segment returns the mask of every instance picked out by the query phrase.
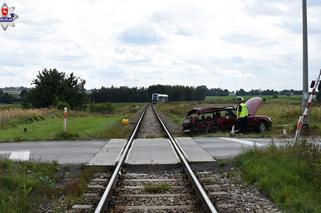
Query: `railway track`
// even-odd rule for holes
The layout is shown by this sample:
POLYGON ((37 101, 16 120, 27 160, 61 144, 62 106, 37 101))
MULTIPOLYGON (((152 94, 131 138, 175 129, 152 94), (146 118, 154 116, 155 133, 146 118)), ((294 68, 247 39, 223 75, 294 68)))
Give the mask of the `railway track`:
MULTIPOLYGON (((179 144, 170 133, 162 120, 153 107, 148 104, 142 112, 134 129, 120 155, 119 160, 112 174, 104 174, 105 178, 94 178, 89 185, 84 197, 86 197, 85 204, 79 205, 74 205, 70 212, 93 212, 97 213, 102 212, 118 213, 123 212, 228 212, 280 212, 277 208, 267 208, 263 205, 257 204, 257 200, 253 199, 251 192, 249 198, 245 198, 244 192, 240 193, 243 189, 234 189, 233 183, 230 183, 213 170, 213 165, 193 165, 193 170, 179 144), (151 133, 154 132, 158 136, 165 136, 169 139, 171 144, 180 160, 180 164, 176 165, 125 165, 125 161, 134 140, 137 136, 148 138, 157 137, 151 133), (157 127, 150 127, 155 123, 157 127), (162 131, 158 129, 162 127, 162 131)), ((269 204, 265 206, 274 206, 269 204)))
POLYGON ((126 170, 122 176, 121 182, 119 186, 115 191, 115 195, 112 201, 110 212, 118 212, 116 213, 125 212, 201 212, 199 209, 199 202, 196 200, 191 187, 186 179, 183 169, 174 167, 170 168, 154 168, 156 167, 147 169, 138 168, 126 170))
POLYGON ((148 105, 142 113, 127 143, 121 153, 119 161, 99 202, 95 210, 96 213, 101 212, 217 212, 195 175, 187 161, 186 157, 182 152, 181 148, 169 132, 165 125, 155 110, 153 106, 148 105), (167 135, 181 161, 181 165, 171 166, 155 166, 141 167, 137 166, 131 168, 124 165, 124 161, 134 140, 137 135, 146 135, 146 132, 139 133, 145 114, 151 117, 151 113, 155 115, 154 117, 163 129, 163 134, 167 135))

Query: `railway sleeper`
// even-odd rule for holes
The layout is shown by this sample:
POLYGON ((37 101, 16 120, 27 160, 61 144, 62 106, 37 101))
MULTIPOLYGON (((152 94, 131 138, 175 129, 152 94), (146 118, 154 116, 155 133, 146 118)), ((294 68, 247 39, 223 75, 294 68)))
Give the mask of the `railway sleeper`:
POLYGON ((87 213, 92 212, 94 211, 94 207, 93 205, 83 204, 76 204, 74 205, 73 205, 71 209, 67 212, 70 213, 87 213))
POLYGON ((141 186, 154 185, 167 184, 171 186, 184 186, 186 181, 182 179, 132 179, 128 180, 123 180, 124 186, 141 186))
MULTIPOLYGON (((122 188, 118 188, 116 189, 116 193, 120 194, 122 193, 135 194, 139 194, 146 193, 144 189, 144 186, 122 186, 122 188)), ((168 191, 164 192, 161 193, 165 194, 169 194, 186 193, 191 193, 193 192, 192 189, 188 188, 185 187, 187 186, 172 186, 168 191)))
MULTIPOLYGON (((131 179, 152 179, 159 178, 160 176, 160 174, 154 175, 156 174, 149 174, 141 173, 137 174, 133 173, 128 173, 124 176, 126 176, 126 178, 131 179)), ((163 178, 172 179, 183 178, 184 174, 184 173, 180 174, 161 174, 162 179, 163 178)))
POLYGON ((92 178, 87 185, 85 191, 82 195, 81 200, 77 203, 73 204, 72 207, 66 212, 75 213, 73 212, 82 213, 90 213, 94 212, 95 208, 95 206, 99 200, 101 195, 106 187, 108 183, 108 179, 110 175, 109 173, 95 173, 92 178))
POLYGON ((147 197, 140 197, 122 196, 118 199, 120 200, 115 201, 115 206, 122 205, 137 206, 141 205, 142 206, 157 206, 166 204, 168 206, 174 206, 179 204, 182 205, 197 205, 198 201, 194 199, 193 199, 191 195, 183 195, 179 196, 171 196, 147 197))
POLYGON ((173 212, 192 213, 196 213, 201 211, 193 206, 195 205, 182 205, 170 206, 164 205, 144 206, 129 206, 123 205, 125 206, 119 206, 111 211, 111 213, 122 213, 124 212, 129 213, 133 212, 137 213, 144 212, 144 213, 148 212, 156 213, 173 212))

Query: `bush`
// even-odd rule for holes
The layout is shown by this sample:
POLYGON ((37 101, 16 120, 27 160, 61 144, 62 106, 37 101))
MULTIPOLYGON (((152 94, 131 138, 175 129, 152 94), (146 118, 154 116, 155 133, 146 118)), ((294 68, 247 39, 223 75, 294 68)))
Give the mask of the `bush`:
POLYGON ((32 107, 33 106, 29 103, 24 103, 24 102, 21 104, 23 109, 31 109, 32 107))
POLYGON ((64 109, 66 106, 69 110, 70 108, 70 106, 67 102, 63 101, 59 101, 53 105, 60 110, 64 110, 64 109))
POLYGON ((12 108, 14 109, 4 110, 0 110, 0 127, 4 128, 5 127, 15 126, 15 125, 32 123, 32 122, 36 121, 43 120, 47 117, 51 117, 56 115, 56 111, 53 109, 24 109, 12 108))
POLYGON ((56 134, 55 139, 58 140, 64 140, 71 139, 75 139, 79 138, 79 135, 76 133, 62 132, 60 132, 56 134))
POLYGON ((112 104, 108 103, 102 103, 100 104, 92 104, 88 105, 89 109, 89 112, 106 113, 113 113, 114 111, 114 106, 112 104))

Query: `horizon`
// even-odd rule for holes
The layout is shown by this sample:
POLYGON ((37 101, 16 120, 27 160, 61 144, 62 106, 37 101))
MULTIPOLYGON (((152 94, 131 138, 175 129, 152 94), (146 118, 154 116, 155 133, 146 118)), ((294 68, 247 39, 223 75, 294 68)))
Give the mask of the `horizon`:
MULTIPOLYGON (((225 88, 218 88, 220 87, 212 88, 208 87, 205 85, 200 85, 196 86, 191 86, 191 87, 206 86, 208 90, 215 89, 228 90, 231 94, 231 92, 235 92, 240 90, 242 89, 248 92, 252 90, 261 90, 259 91, 271 90, 278 91, 278 92, 287 90, 302 91, 302 89, 284 89, 276 90, 272 88, 264 89, 257 88, 253 88, 248 90, 246 90, 242 88, 240 88, 236 90, 229 90, 225 88)), ((186 85, 172 85, 160 84, 156 84, 154 85, 150 85, 146 87, 136 87, 138 86, 129 87, 125 85, 121 86, 117 86, 117 87, 112 85, 107 87, 108 86, 101 86, 100 88, 96 88, 86 89, 86 91, 97 90, 101 89, 103 87, 108 88, 113 87, 117 88, 122 87, 126 87, 131 89, 132 88, 139 88, 137 89, 143 88, 147 88, 151 86, 159 85, 166 86, 188 86, 186 85)), ((16 87, 10 86, 6 87, 0 87, 1 90, 8 89, 17 89, 21 88, 26 89, 32 89, 35 87, 30 87, 18 86, 16 87)))

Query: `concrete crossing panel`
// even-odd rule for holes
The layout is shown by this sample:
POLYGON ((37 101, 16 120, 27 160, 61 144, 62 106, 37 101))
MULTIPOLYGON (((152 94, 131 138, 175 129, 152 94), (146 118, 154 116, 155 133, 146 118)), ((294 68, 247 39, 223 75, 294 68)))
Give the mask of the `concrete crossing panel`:
POLYGON ((233 141, 215 137, 204 137, 200 138, 193 138, 193 140, 197 143, 210 155, 214 158, 217 159, 226 159, 234 157, 248 150, 253 148, 253 146, 251 145, 244 144, 233 141))
POLYGON ((9 157, 10 160, 19 161, 27 161, 29 160, 30 152, 31 151, 25 150, 27 151, 21 150, 20 151, 16 151, 12 152, 11 153, 9 157))
POLYGON ((163 138, 138 138, 140 139, 135 139, 127 157, 125 163, 129 164, 140 165, 144 165, 165 164, 176 164, 180 162, 179 159, 170 143, 169 139, 163 138))
POLYGON ((118 160, 120 156, 120 152, 123 148, 126 143, 127 140, 125 139, 111 139, 94 157, 90 159, 87 165, 109 166, 114 166, 118 160))
POLYGON ((188 137, 177 137, 176 140, 181 147, 183 151, 189 162, 211 162, 215 161, 211 156, 200 147, 192 138, 188 137))

